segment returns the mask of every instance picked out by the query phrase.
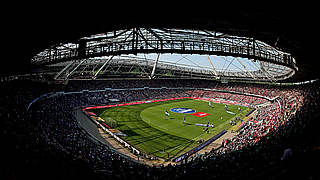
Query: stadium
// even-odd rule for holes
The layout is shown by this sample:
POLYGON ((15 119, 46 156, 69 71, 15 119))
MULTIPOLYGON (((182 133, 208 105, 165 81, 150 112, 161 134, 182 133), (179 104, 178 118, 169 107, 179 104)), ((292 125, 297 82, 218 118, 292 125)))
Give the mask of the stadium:
POLYGON ((318 166, 320 145, 317 130, 319 123, 319 73, 310 56, 311 49, 306 40, 311 33, 302 33, 301 26, 306 26, 306 22, 295 21, 299 17, 288 17, 286 12, 274 10, 273 15, 269 12, 244 11, 224 13, 217 11, 205 17, 187 17, 154 18, 145 21, 139 17, 113 18, 106 23, 97 20, 80 18, 72 22, 59 20, 61 24, 57 27, 52 20, 43 24, 36 23, 27 30, 28 36, 16 36, 19 47, 17 52, 9 52, 13 60, 1 70, 1 132, 4 144, 3 163, 0 174, 6 179, 145 179, 283 179, 289 178, 319 179, 318 166))

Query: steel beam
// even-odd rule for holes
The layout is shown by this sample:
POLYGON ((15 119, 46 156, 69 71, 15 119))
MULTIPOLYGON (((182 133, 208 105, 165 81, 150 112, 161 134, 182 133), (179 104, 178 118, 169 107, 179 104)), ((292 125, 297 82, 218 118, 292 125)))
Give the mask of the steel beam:
POLYGON ((154 74, 159 60, 160 54, 161 53, 158 54, 153 67, 152 72, 150 76, 150 79, 153 79, 154 78, 154 74))
MULTIPOLYGON (((151 66, 147 73, 151 79, 155 77, 155 70, 157 70, 159 54, 164 53, 195 54, 206 55, 210 64, 209 70, 212 78, 214 76, 217 78, 224 76, 235 76, 255 79, 262 78, 268 79, 272 81, 276 80, 283 75, 291 76, 292 72, 297 70, 294 59, 290 54, 280 51, 269 45, 254 38, 233 36, 226 34, 222 34, 214 31, 192 30, 135 27, 123 30, 116 30, 102 34, 93 35, 89 37, 84 37, 72 43, 61 44, 53 46, 37 54, 31 61, 36 65, 48 65, 68 61, 72 62, 62 69, 54 78, 58 78, 69 77, 83 67, 82 61, 80 65, 74 62, 80 62, 78 60, 87 59, 95 57, 107 56, 109 57, 117 55, 142 53, 140 54, 157 53, 158 57, 151 66), (219 66, 214 66, 213 62, 210 58, 210 55, 225 56, 242 57, 250 59, 256 59, 263 62, 287 67, 288 70, 283 69, 282 71, 276 69, 277 67, 260 66, 258 71, 249 71, 251 64, 246 64, 241 59, 237 59, 241 66, 232 63, 233 60, 229 63, 226 69, 215 69, 219 66), (241 72, 231 72, 230 65, 237 67, 241 72), (70 74, 64 73, 68 70, 72 70, 70 74), (150 74, 149 70, 153 69, 150 74)), ((96 78, 101 71, 106 71, 110 65, 109 59, 100 67, 101 62, 98 63, 100 68, 91 78, 96 78)), ((144 66, 141 66, 142 70, 145 73, 144 66)), ((192 76, 196 72, 192 70, 192 76)), ((194 62, 191 62, 197 66, 194 62)))
POLYGON ((247 68, 242 62, 239 58, 236 58, 238 62, 242 65, 246 72, 254 79, 256 79, 256 78, 247 68))
POLYGON ((58 79, 59 76, 73 64, 76 62, 74 61, 72 61, 64 67, 61 71, 57 73, 57 76, 56 74, 54 78, 55 80, 58 79))
MULTIPOLYGON (((40 53, 31 60, 36 64, 51 64, 64 61, 68 61, 77 59, 84 58, 125 54, 150 53, 171 53, 194 54, 204 54, 219 55, 239 57, 245 57, 287 66, 292 69, 296 69, 294 60, 289 54, 279 51, 263 42, 251 38, 243 37, 230 36, 226 34, 222 36, 212 36, 216 32, 186 30, 170 29, 162 29, 140 28, 137 27, 125 30, 113 31, 112 35, 99 37, 100 36, 84 39, 82 38, 80 42, 86 42, 87 46, 83 46, 82 44, 74 44, 70 47, 66 44, 52 48, 55 53, 40 53), (143 46, 153 47, 152 49, 138 48, 143 46), (199 45, 211 48, 198 48, 199 45), (127 32, 133 36, 125 36, 127 32), (185 48, 181 48, 181 44, 185 46, 185 48), (80 49, 79 53, 73 53, 80 49), (188 45, 194 45, 192 47, 188 45)), ((52 51, 48 49, 42 52, 48 51, 52 51)))
POLYGON ((96 79, 97 76, 104 67, 111 61, 114 56, 111 56, 111 58, 106 60, 105 62, 94 75, 92 78, 92 79, 96 79))
POLYGON ((207 58, 215 75, 217 79, 218 77, 219 79, 219 77, 215 68, 208 54, 207 57, 207 58))
POLYGON ((260 62, 260 68, 261 70, 269 80, 274 81, 275 81, 275 78, 264 68, 264 64, 260 62))
POLYGON ((83 59, 70 73, 65 77, 65 80, 69 78, 69 76, 71 76, 75 70, 83 64, 87 59, 83 59))

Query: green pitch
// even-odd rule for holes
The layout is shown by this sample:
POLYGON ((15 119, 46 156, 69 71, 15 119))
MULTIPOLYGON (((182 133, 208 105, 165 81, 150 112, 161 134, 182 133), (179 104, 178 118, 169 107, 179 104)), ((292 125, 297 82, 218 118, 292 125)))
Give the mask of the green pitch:
POLYGON ((241 113, 238 109, 238 106, 232 105, 228 105, 229 111, 237 114, 234 115, 227 113, 223 104, 212 103, 214 107, 210 107, 207 102, 199 100, 187 99, 182 99, 178 100, 174 100, 134 105, 116 107, 101 109, 93 109, 89 111, 96 113, 96 114, 103 119, 112 119, 117 121, 117 129, 128 136, 121 136, 124 140, 138 149, 143 153, 159 157, 165 159, 170 159, 187 151, 198 145, 199 145, 199 140, 207 140, 224 129, 229 129, 231 126, 229 122, 237 117, 243 116, 247 113, 248 107, 241 107, 241 113), (210 115, 203 117, 198 117, 188 114, 177 113, 169 111, 172 108, 189 108, 199 112, 209 113, 210 115), (209 120, 209 124, 214 125, 214 128, 209 128, 207 133, 204 131, 205 127, 197 126, 194 124, 198 123, 206 125, 209 120), (170 113, 169 117, 164 114, 166 110, 170 113), (183 123, 185 115, 186 119, 186 123, 183 123))

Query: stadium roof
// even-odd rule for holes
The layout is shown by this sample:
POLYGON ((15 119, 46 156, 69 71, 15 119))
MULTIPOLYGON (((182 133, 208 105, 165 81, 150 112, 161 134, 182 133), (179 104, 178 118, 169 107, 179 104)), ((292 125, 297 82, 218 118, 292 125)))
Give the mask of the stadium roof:
POLYGON ((314 25, 312 12, 296 13, 295 9, 272 8, 274 9, 236 10, 215 10, 205 13, 202 12, 179 15, 179 13, 169 13, 160 15, 156 15, 150 11, 136 13, 129 11, 125 14, 114 13, 116 11, 105 11, 109 13, 105 13, 90 14, 85 11, 67 14, 58 12, 52 13, 44 13, 45 9, 32 14, 24 14, 16 19, 15 18, 7 20, 10 37, 7 45, 9 50, 4 52, 11 58, 6 60, 9 64, 1 69, 2 74, 17 72, 30 72, 31 58, 41 51, 55 44, 72 42, 83 37, 89 37, 90 35, 138 26, 142 27, 159 28, 198 29, 226 33, 231 35, 251 37, 288 52, 295 58, 299 69, 288 81, 298 82, 307 80, 318 79, 320 75, 318 68, 314 63, 313 56, 315 54, 311 46, 314 35, 312 31, 314 25))

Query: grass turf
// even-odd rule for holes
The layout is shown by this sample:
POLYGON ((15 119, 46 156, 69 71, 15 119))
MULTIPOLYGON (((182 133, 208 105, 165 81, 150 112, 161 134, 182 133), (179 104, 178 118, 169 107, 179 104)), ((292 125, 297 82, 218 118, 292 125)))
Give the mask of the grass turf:
POLYGON ((230 120, 246 113, 248 109, 247 107, 241 107, 241 113, 238 109, 238 106, 232 105, 228 105, 229 111, 236 113, 236 115, 234 115, 227 113, 223 104, 212 103, 213 107, 208 106, 208 102, 190 99, 182 99, 178 100, 175 100, 125 106, 116 107, 101 109, 93 109, 89 111, 96 113, 96 114, 103 119, 110 118, 118 122, 117 130, 118 129, 127 136, 120 137, 144 153, 166 159, 169 159, 185 152, 198 145, 197 141, 201 139, 206 140, 217 134, 224 129, 228 129, 232 126, 229 124, 230 120), (204 117, 198 117, 187 114, 177 113, 169 111, 172 108, 179 108, 188 108, 196 110, 196 112, 203 112, 212 114, 204 117), (193 125, 196 123, 207 124, 209 120, 209 124, 214 124, 214 128, 209 128, 209 133, 203 132, 204 127, 193 125), (171 114, 168 118, 164 113, 166 110, 171 114), (183 124, 184 115, 186 118, 186 124, 183 124))

